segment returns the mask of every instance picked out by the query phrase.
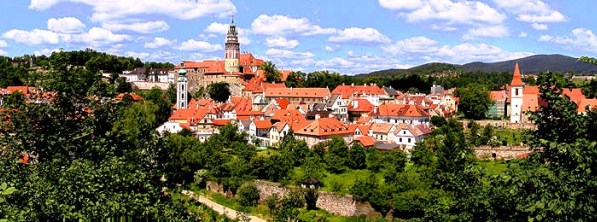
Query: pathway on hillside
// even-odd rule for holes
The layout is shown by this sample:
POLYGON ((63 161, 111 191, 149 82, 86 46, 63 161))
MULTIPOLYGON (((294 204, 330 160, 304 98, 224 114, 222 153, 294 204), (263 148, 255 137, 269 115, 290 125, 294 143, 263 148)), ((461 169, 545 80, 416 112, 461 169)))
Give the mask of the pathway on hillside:
MULTIPOLYGON (((233 209, 223 206, 208 199, 203 196, 187 190, 182 190, 182 194, 192 198, 200 203, 205 205, 220 214, 226 215, 228 217, 232 219, 237 219, 238 215, 239 217, 239 212, 233 209)), ((267 221, 263 219, 252 215, 246 214, 244 215, 247 215, 251 222, 265 222, 267 221)))

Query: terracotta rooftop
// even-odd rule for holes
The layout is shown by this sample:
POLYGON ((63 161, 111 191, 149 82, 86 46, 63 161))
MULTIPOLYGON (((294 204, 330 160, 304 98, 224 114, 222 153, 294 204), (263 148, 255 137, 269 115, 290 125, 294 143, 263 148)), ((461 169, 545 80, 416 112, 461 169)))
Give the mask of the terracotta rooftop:
POLYGON ((430 117, 429 113, 425 112, 422 106, 418 105, 402 104, 385 104, 380 106, 379 105, 378 112, 374 114, 380 116, 393 116, 414 117, 430 117))
POLYGON ((385 94, 384 90, 376 85, 372 84, 368 85, 340 85, 335 88, 332 92, 332 94, 338 94, 342 95, 342 98, 346 99, 350 98, 351 95, 361 95, 365 94, 370 95, 385 95, 385 94))
POLYGON ((335 118, 320 118, 315 120, 309 124, 298 130, 293 133, 298 135, 321 136, 342 135, 351 134, 347 126, 335 118))
POLYGON ((592 110, 596 110, 594 109, 597 108, 597 99, 582 99, 580 102, 577 110, 579 111, 577 112, 587 112, 592 110), (588 108, 589 110, 586 109, 588 108))
POLYGON ((329 95, 329 90, 326 88, 270 88, 265 89, 265 96, 273 98, 281 98, 279 97, 286 98, 324 98, 329 95))
POLYGON ((523 83, 521 79, 521 75, 518 63, 517 64, 516 62, 515 67, 512 80, 510 84, 510 86, 523 86, 523 83))

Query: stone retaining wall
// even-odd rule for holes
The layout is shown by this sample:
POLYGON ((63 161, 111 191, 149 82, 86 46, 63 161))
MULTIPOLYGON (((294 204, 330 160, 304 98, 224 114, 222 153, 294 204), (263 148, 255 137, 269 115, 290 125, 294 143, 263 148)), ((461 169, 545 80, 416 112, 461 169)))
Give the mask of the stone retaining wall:
MULTIPOLYGON (((322 191, 318 191, 318 198, 316 202, 317 209, 318 208, 334 214, 342 216, 351 216, 366 215, 375 211, 368 202, 360 202, 350 195, 340 194, 322 191)), ((267 181, 259 180, 255 180, 254 183, 259 191, 260 195, 259 203, 264 203, 267 198, 275 194, 280 198, 283 198, 290 190, 303 189, 295 186, 282 186, 279 184, 267 181)), ((221 185, 211 181, 207 181, 207 189, 214 192, 225 194, 221 185)))
POLYGON ((475 147, 474 149, 476 157, 480 159, 507 159, 522 158, 526 158, 532 151, 531 147, 525 146, 503 146, 497 147, 485 146, 475 147))

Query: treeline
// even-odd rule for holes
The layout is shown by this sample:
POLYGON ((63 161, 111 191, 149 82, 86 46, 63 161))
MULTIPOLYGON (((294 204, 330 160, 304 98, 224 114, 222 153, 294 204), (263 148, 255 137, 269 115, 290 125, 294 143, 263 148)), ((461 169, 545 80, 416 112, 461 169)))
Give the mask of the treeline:
POLYGON ((96 51, 91 49, 76 51, 64 51, 54 52, 49 56, 43 55, 39 56, 33 55, 25 55, 13 58, 0 56, 0 87, 5 87, 11 85, 17 86, 26 84, 32 86, 38 84, 39 75, 38 71, 31 68, 40 68, 43 70, 49 70, 52 62, 59 58, 69 65, 77 67, 83 67, 94 72, 103 71, 113 73, 122 73, 123 70, 131 70, 135 68, 142 67, 147 68, 147 75, 150 68, 173 68, 174 64, 166 62, 165 63, 157 62, 143 62, 138 58, 118 56, 96 51))
POLYGON ((101 220, 115 218, 127 218, 127 220, 226 221, 223 217, 184 199, 174 197, 178 192, 174 184, 179 181, 171 175, 179 174, 180 153, 170 140, 157 136, 154 130, 170 116, 171 95, 156 89, 145 94, 145 101, 133 102, 129 95, 119 102, 103 98, 115 96, 117 86, 101 80, 100 75, 90 69, 69 64, 71 56, 59 53, 49 58, 48 71, 40 78, 40 86, 54 93, 50 103, 33 103, 26 101, 22 94, 14 93, 5 98, 0 117, 0 218, 12 221, 101 220))

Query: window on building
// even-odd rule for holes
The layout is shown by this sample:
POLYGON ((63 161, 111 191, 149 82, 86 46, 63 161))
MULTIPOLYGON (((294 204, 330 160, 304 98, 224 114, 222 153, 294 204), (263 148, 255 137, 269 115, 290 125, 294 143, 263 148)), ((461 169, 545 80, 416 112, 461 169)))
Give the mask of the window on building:
POLYGON ((519 94, 519 90, 517 87, 515 90, 515 96, 518 96, 519 94))
POLYGON ((402 142, 402 138, 399 138, 399 142, 401 143, 402 142))
POLYGON ((408 143, 411 143, 411 138, 408 138, 408 143))

